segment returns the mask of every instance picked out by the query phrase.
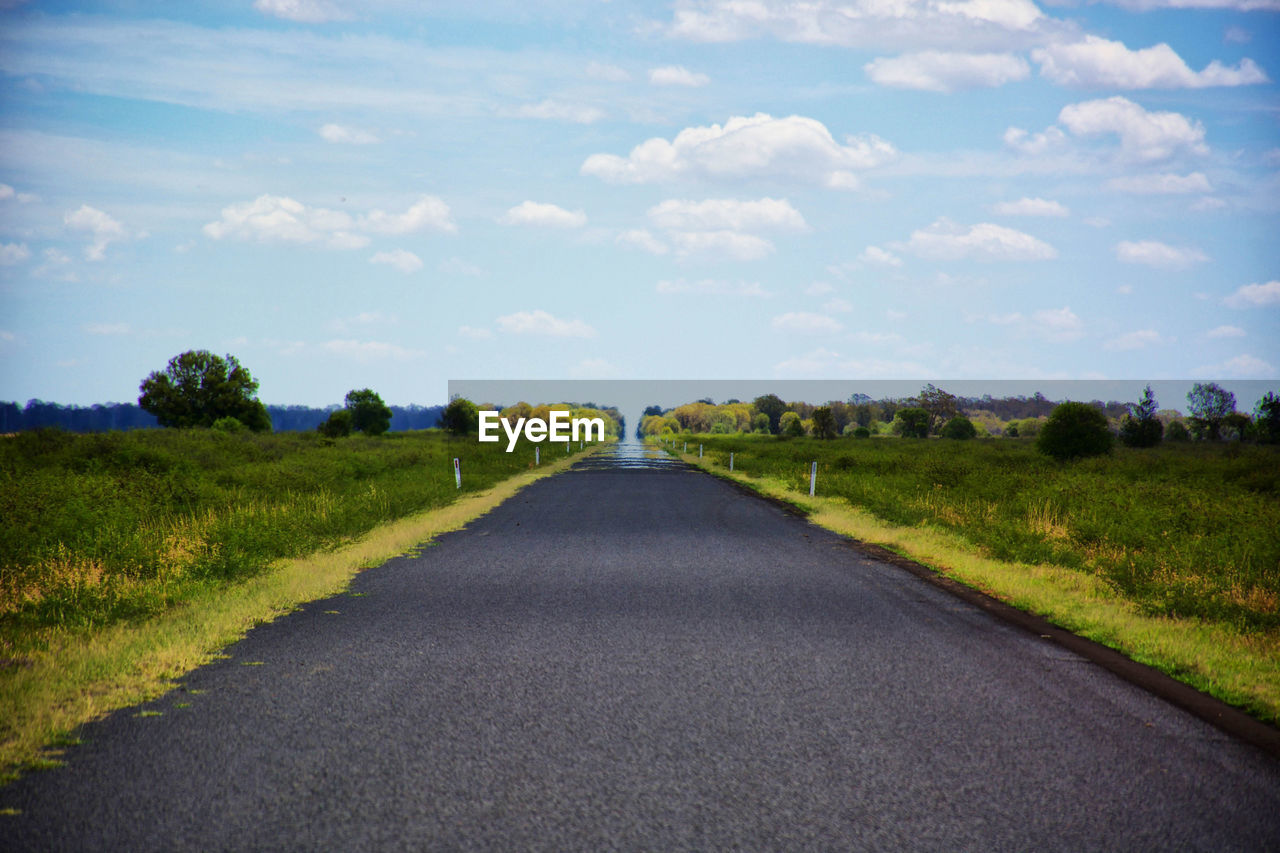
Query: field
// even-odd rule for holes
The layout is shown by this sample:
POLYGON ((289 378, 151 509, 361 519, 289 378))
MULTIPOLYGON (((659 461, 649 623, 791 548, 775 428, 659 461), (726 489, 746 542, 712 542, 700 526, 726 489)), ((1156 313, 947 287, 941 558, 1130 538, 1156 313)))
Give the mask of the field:
POLYGON ((532 465, 532 451, 523 446, 508 455, 498 446, 427 431, 327 440, 314 433, 230 434, 207 430, 144 430, 83 435, 48 430, 20 433, 0 441, 0 659, 15 658, 45 645, 49 635, 151 616, 186 600, 199 591, 244 581, 277 561, 341 545, 380 524, 453 501, 457 496, 451 458, 461 458, 463 493, 484 489, 532 465))

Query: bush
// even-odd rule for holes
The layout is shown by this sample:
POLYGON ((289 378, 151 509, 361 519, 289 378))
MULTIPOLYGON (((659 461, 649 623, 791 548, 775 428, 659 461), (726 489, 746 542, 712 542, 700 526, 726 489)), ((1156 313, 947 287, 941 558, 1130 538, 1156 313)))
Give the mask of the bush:
POLYGON ((238 418, 227 416, 212 422, 211 429, 216 431, 230 433, 237 433, 245 431, 247 428, 238 418))
POLYGON ((345 406, 351 416, 351 428, 372 436, 380 435, 388 430, 393 413, 377 393, 368 388, 349 391, 345 398, 345 406))
POLYGON ((1122 420, 1119 434, 1120 440, 1124 445, 1131 447, 1152 447, 1158 445, 1164 436, 1164 424, 1156 418, 1141 418, 1125 415, 1122 420))
POLYGON ((930 415, 926 409, 919 407, 907 407, 897 411, 893 426, 893 431, 905 437, 926 438, 929 431, 930 415))
POLYGON ((977 434, 977 430, 973 423, 965 416, 957 415, 948 420, 941 432, 942 437, 960 440, 967 440, 975 438, 977 434))
POLYGON ((1186 442, 1190 440, 1190 433, 1186 425, 1180 420, 1172 420, 1164 431, 1164 438, 1171 442, 1186 442))
POLYGON ((782 413, 779 420, 779 434, 783 436, 792 437, 804 436, 804 428, 799 414, 793 411, 787 411, 782 413))
POLYGON ((441 416, 440 425, 454 436, 477 435, 479 418, 477 405, 464 398, 458 397, 451 400, 441 416))
POLYGON ((1035 444, 1039 451, 1060 461, 1107 454, 1112 450, 1113 438, 1109 430, 1105 414, 1099 409, 1087 403, 1065 402, 1055 408, 1040 431, 1035 444))
POLYGON ((870 437, 871 433, 867 427, 863 427, 859 426, 853 432, 853 437, 860 439, 865 439, 870 437))
POLYGON ((1006 437, 1015 438, 1019 437, 1018 425, 1012 423, 1005 429, 1004 434, 1006 437))
POLYGON ((353 419, 352 412, 348 409, 340 409, 332 412, 327 420, 317 426, 317 431, 327 438, 347 437, 351 434, 353 427, 353 419))

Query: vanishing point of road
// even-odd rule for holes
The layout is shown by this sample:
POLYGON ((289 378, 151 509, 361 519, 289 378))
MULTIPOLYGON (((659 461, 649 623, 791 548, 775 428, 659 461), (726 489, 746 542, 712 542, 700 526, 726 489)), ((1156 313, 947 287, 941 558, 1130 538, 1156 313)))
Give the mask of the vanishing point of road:
POLYGON ((1280 850, 1280 762, 1161 701, 1054 643, 997 619, 906 571, 869 558, 834 535, 717 479, 623 446, 532 485, 468 527, 357 577, 350 591, 258 628, 164 698, 85 727, 64 768, 30 774, 0 792, 0 806, 21 810, 0 820, 2 850, 1182 850, 1280 850))

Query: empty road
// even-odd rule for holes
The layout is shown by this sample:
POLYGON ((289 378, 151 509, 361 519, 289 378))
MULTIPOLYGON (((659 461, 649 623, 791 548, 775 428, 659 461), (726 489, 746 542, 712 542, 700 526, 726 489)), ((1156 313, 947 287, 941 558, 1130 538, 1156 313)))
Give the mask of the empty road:
POLYGON ((421 551, 360 574, 350 591, 259 628, 162 699, 89 725, 62 769, 31 774, 0 792, 0 806, 21 810, 0 820, 0 848, 7 850, 1058 850, 1280 850, 1280 763, 1033 634, 1013 628, 901 569, 865 557, 829 533, 711 477, 665 461, 645 462, 625 449, 532 485, 486 516, 421 551))

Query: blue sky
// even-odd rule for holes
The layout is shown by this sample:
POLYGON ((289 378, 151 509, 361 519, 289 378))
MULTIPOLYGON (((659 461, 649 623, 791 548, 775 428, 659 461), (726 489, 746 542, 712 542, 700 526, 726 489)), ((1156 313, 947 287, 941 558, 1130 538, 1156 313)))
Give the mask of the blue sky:
POLYGON ((442 403, 449 379, 643 378, 884 379, 1277 379, 1280 364, 1280 0, 1132 0, 1086 3, 1015 0, 734 0, 411 3, 406 0, 62 3, 0 1, 0 399, 85 403, 135 400, 140 379, 186 348, 235 354, 261 382, 260 397, 269 403, 335 404, 350 388, 371 386, 392 403, 442 403))

